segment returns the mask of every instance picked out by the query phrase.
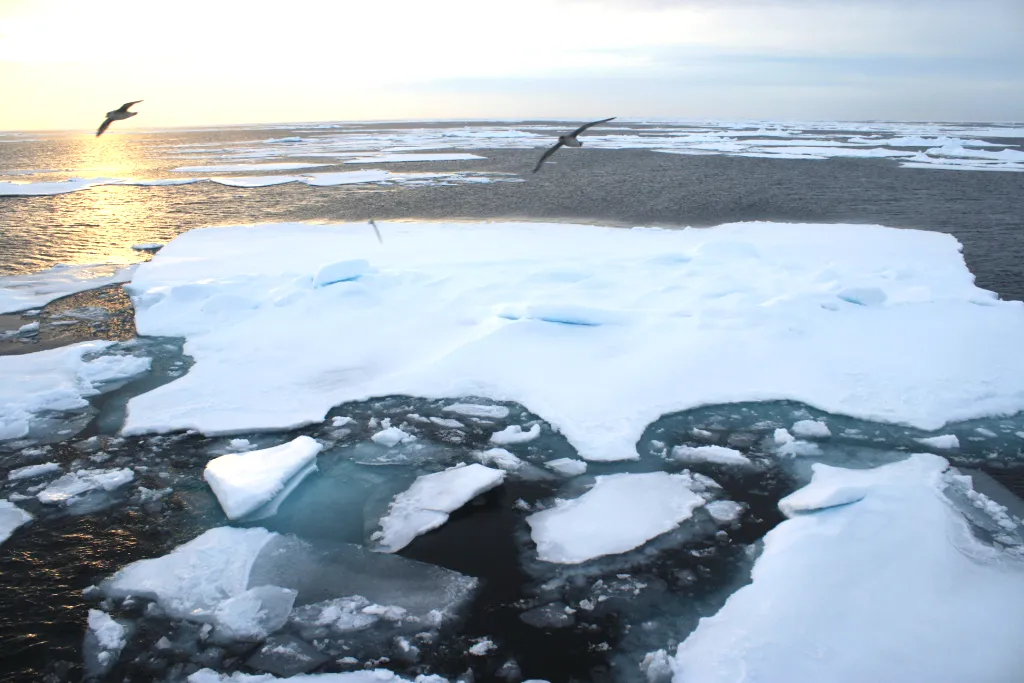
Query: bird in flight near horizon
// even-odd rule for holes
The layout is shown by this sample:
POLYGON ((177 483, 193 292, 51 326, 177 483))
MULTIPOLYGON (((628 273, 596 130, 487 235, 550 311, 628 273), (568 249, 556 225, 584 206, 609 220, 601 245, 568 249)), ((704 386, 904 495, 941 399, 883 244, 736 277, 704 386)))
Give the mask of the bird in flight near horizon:
POLYGON ((378 241, 383 245, 383 240, 379 229, 374 219, 372 217, 369 221, 369 223, 373 228, 376 234, 378 241))
POLYGON ((139 112, 132 112, 128 109, 133 105, 142 102, 142 100, 125 103, 120 108, 106 113, 106 117, 96 132, 96 138, 104 133, 113 121, 122 120, 135 116, 139 112))
POLYGON ((576 137, 589 128, 615 119, 615 116, 605 119, 584 124, 569 134, 560 136, 557 143, 546 151, 542 156, 533 170, 533 174, 537 172, 545 161, 552 155, 562 146, 579 147, 583 145, 576 137))

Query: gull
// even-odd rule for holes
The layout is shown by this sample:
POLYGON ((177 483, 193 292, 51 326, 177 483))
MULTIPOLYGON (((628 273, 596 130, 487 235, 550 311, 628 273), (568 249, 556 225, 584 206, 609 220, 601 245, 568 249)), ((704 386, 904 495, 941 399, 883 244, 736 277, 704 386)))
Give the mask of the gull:
POLYGON ((96 132, 97 138, 104 133, 113 121, 122 120, 135 116, 138 112, 132 112, 127 110, 133 105, 142 102, 142 100, 125 103, 119 108, 113 111, 107 112, 105 119, 96 132))
POLYGON ((589 128, 615 119, 617 117, 612 117, 602 120, 584 124, 569 134, 560 136, 557 143, 546 151, 542 156, 533 170, 535 174, 544 162, 562 146, 579 147, 583 145, 576 137, 589 128))
POLYGON ((369 221, 369 223, 373 228, 376 234, 378 241, 382 244, 383 242, 381 234, 375 221, 372 217, 369 221))

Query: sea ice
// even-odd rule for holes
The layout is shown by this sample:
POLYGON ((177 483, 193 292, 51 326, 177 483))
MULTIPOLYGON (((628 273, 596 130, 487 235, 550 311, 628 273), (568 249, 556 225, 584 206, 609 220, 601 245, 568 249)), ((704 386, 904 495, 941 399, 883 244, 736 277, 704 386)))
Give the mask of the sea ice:
POLYGON ((565 476, 578 476, 587 472, 587 462, 570 458, 560 458, 545 462, 544 466, 556 472, 565 476))
POLYGON ((71 504, 75 498, 91 491, 112 491, 134 480, 134 472, 128 468, 121 469, 103 469, 81 470, 70 472, 52 482, 36 495, 40 503, 47 504, 71 504))
POLYGON ((475 453, 474 456, 478 461, 485 465, 508 471, 514 471, 523 467, 526 463, 508 450, 501 448, 492 448, 485 451, 475 453))
POLYGON ((230 640, 261 641, 287 623, 297 594, 296 590, 274 586, 258 586, 221 601, 213 611, 213 619, 218 631, 218 635, 230 640))
POLYGON ((800 420, 793 424, 791 431, 796 437, 807 438, 827 438, 831 436, 831 432, 825 422, 810 420, 800 420))
POLYGON ((150 359, 127 355, 107 355, 85 360, 86 356, 96 354, 112 347, 113 342, 95 341, 76 344, 22 355, 0 356, 0 440, 20 438, 28 436, 36 419, 47 413, 81 410, 88 407, 87 397, 102 393, 108 383, 129 378, 147 371, 151 363, 150 359))
MULTIPOLYGON (((289 681, 296 683, 410 683, 408 679, 403 678, 389 670, 378 668, 352 672, 299 674, 285 678, 279 678, 271 674, 247 674, 240 672, 229 674, 222 674, 207 668, 188 675, 188 683, 275 683, 289 681)), ((444 679, 432 676, 418 675, 412 683, 444 683, 444 679)))
POLYGON ((4 499, 0 499, 0 544, 4 543, 18 527, 31 521, 33 517, 30 513, 26 512, 9 501, 4 499))
POLYGON ((72 294, 109 285, 128 282, 135 270, 136 265, 123 266, 112 264, 93 264, 89 265, 60 265, 41 271, 29 274, 0 277, 0 314, 17 312, 40 307, 56 299, 72 294))
POLYGON ((809 456, 821 454, 821 448, 816 444, 796 439, 789 431, 784 428, 779 428, 774 431, 773 438, 774 443, 778 446, 778 450, 780 454, 790 456, 809 456))
POLYGON ((705 510, 717 521, 722 522, 732 522, 739 518, 743 511, 744 507, 742 504, 729 500, 717 500, 709 503, 705 506, 705 510))
POLYGON ((396 153, 394 154, 380 154, 370 157, 359 157, 345 161, 344 164, 365 164, 433 161, 453 161, 486 159, 486 157, 468 153, 406 154, 396 153))
POLYGON ((321 167, 326 164, 297 163, 293 162, 283 162, 280 163, 223 164, 190 166, 171 169, 176 172, 195 173, 230 172, 271 171, 292 170, 321 167))
POLYGON ((752 465, 750 459, 739 451, 731 448, 714 445, 709 445, 694 447, 683 445, 673 447, 671 454, 672 458, 679 461, 689 463, 698 463, 702 462, 727 465, 752 465))
POLYGON ((378 541, 385 552, 395 552, 406 546, 417 536, 443 525, 448 519, 450 513, 458 509, 477 496, 501 484, 505 477, 505 472, 474 463, 455 467, 439 472, 419 477, 408 490, 398 495, 391 504, 388 513, 380 522, 381 530, 373 534, 373 540, 378 541))
POLYGON ((944 458, 920 453, 900 462, 869 470, 847 470, 815 464, 812 482, 779 503, 790 518, 768 533, 752 574, 752 583, 735 592, 716 615, 702 619, 697 628, 679 647, 673 665, 675 680, 714 683, 805 681, 903 683, 907 681, 962 681, 1002 683, 1024 667, 1024 654, 1018 645, 1024 638, 1024 565, 1020 557, 976 539, 960 512, 941 494, 944 458))
POLYGON ((302 435, 287 443, 270 448, 240 453, 230 453, 213 459, 205 466, 204 477, 214 492, 228 518, 234 520, 246 517, 274 499, 286 489, 291 489, 294 478, 302 479, 316 469, 316 456, 322 449, 322 445, 311 437, 302 435))
POLYGON ((125 629, 107 614, 100 610, 90 609, 88 613, 88 627, 94 633, 99 644, 104 650, 119 652, 125 645, 125 629))
POLYGON ((959 448, 960 444, 957 435, 949 434, 917 439, 918 442, 924 445, 943 450, 951 450, 959 448))
POLYGON ((89 609, 87 621, 88 628, 83 645, 83 658, 85 662, 85 679, 92 680, 99 678, 107 674, 113 667, 126 643, 126 629, 102 610, 89 609))
POLYGON ((8 480, 12 481, 36 478, 60 470, 60 466, 54 462, 48 462, 40 464, 30 465, 15 469, 10 471, 8 475, 8 480))
MULTIPOLYGON (((265 225, 194 230, 177 237, 137 271, 130 286, 140 334, 186 336, 185 352, 196 361, 186 375, 130 400, 126 433, 195 429, 205 434, 290 428, 322 421, 333 405, 381 396, 407 395, 469 403, 472 397, 518 402, 562 433, 583 458, 593 460, 635 459, 644 428, 662 415, 706 404, 775 399, 799 401, 831 413, 936 430, 947 422, 1024 411, 1018 379, 1024 374, 1024 304, 1004 300, 976 287, 955 239, 946 234, 863 225, 732 224, 710 229, 623 229, 568 225, 391 223, 383 250, 366 225, 265 225), (614 324, 569 325, 534 317, 512 320, 497 314, 513 306, 555 306, 607 312, 614 324), (338 259, 365 259, 377 272, 343 286, 313 287, 313 275, 338 259), (883 291, 886 301, 869 307, 849 304, 836 295, 855 287, 883 291)), ((500 413, 469 415, 485 419, 506 418, 505 406, 500 413)))
POLYGON ((523 443, 534 440, 540 435, 541 429, 540 424, 534 424, 529 430, 524 432, 521 426, 517 425, 511 425, 500 431, 492 434, 490 437, 491 442, 498 445, 509 445, 523 443))
POLYGON ((489 419, 503 419, 509 415, 509 410, 507 407, 498 405, 485 405, 459 403, 446 406, 443 410, 467 416, 489 419))
POLYGON ((691 516, 694 510, 705 503, 705 499, 694 491, 695 481, 688 473, 674 474, 653 472, 639 474, 627 473, 597 477, 594 487, 577 499, 558 502, 555 507, 530 515, 527 520, 541 560, 566 564, 577 564, 600 556, 623 553, 638 547, 655 537, 672 530, 691 516))
POLYGON ((371 440, 380 445, 391 448, 399 444, 415 440, 415 436, 408 433, 397 427, 389 427, 372 435, 371 440))

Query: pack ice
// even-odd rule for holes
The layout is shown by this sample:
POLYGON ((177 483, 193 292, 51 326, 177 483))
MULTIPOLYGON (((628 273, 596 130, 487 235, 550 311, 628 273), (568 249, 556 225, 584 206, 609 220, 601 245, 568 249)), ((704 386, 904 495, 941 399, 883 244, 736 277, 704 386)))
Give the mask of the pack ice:
POLYGON ((384 245, 365 224, 320 225, 288 224, 210 228, 183 233, 137 270, 129 286, 141 334, 186 336, 185 352, 196 361, 187 375, 131 400, 125 429, 129 434, 193 428, 207 434, 287 428, 321 421, 330 407, 348 401, 403 394, 431 398, 474 396, 520 403, 559 430, 586 460, 630 459, 645 426, 663 414, 712 403, 781 399, 800 401, 832 413, 935 430, 947 422, 1024 410, 1018 378, 1024 373, 1024 303, 1005 301, 975 286, 954 237, 938 233, 860 225, 729 224, 710 229, 622 229, 560 224, 389 224, 384 245), (358 278, 317 287, 314 276, 333 263, 358 260, 369 264, 358 278))
POLYGON ((779 507, 790 518, 767 534, 750 583, 733 594, 716 615, 702 619, 697 628, 680 646, 672 664, 674 680, 707 683, 774 683, 778 681, 828 681, 836 683, 931 681, 1004 683, 1009 672, 1024 670, 1024 653, 1019 646, 1024 636, 1024 554, 1019 547, 984 542, 975 536, 963 515, 942 493, 953 480, 942 457, 922 453, 872 470, 850 470, 815 464, 811 483, 781 501, 779 507))

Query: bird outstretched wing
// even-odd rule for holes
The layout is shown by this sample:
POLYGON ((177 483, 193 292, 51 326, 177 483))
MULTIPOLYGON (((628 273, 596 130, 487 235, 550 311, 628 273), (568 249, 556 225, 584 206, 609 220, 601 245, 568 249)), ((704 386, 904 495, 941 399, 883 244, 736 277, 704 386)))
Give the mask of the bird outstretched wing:
POLYGON ((577 136, 589 128, 593 126, 608 122, 615 119, 617 117, 612 117, 605 119, 584 124, 571 133, 569 137, 575 137, 577 136))
POLYGON ((533 173, 536 173, 540 168, 542 164, 562 146, 562 142, 560 141, 546 151, 545 151, 533 170, 533 173))
POLYGON ((101 124, 98 129, 96 133, 96 137, 98 137, 104 133, 111 124, 113 120, 107 117, 101 124))
POLYGON ((132 105, 142 102, 142 100, 137 101, 133 101, 124 104, 116 111, 127 112, 132 105))

